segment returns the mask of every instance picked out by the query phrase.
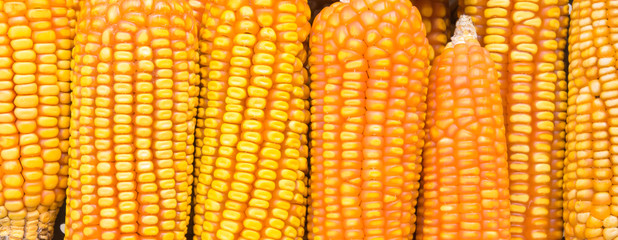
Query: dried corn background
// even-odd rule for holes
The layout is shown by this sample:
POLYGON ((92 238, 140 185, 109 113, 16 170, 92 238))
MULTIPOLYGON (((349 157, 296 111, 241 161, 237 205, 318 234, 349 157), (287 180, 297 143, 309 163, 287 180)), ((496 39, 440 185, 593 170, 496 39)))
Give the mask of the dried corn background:
MULTIPOLYGON (((504 126, 508 175, 498 166, 500 187, 508 177, 510 239, 613 239, 618 237, 618 207, 614 196, 613 123, 616 39, 614 35, 616 2, 610 1, 575 0, 570 13, 568 0, 308 0, 0 0, 0 238, 15 239, 129 239, 411 239, 455 239, 506 238, 505 221, 499 220, 499 227, 473 224, 456 215, 464 211, 483 212, 484 203, 470 204, 456 210, 441 207, 447 202, 471 202, 461 184, 448 191, 432 191, 434 185, 456 173, 461 182, 476 166, 448 148, 452 146, 479 150, 484 142, 446 133, 432 135, 431 128, 466 119, 447 110, 462 111, 465 94, 439 87, 465 75, 471 85, 460 89, 492 89, 499 86, 504 126), (472 16, 479 44, 445 50, 461 14, 472 16), (494 78, 474 71, 479 67, 489 72, 495 70, 498 84, 483 82, 494 78), (451 145, 436 144, 450 137, 455 139, 451 145), (466 73, 457 66, 474 62, 466 73), (66 236, 58 229, 63 221, 67 225, 66 236), (458 169, 449 175, 446 164, 458 169), (486 56, 495 63, 480 61, 486 56), (458 96, 443 101, 447 94, 458 96), (449 162, 439 157, 453 156, 449 162), (434 77, 427 77, 432 66, 434 77)), ((504 218, 503 211, 488 210, 487 214, 504 218)), ((472 114, 481 120, 485 111, 472 114)))

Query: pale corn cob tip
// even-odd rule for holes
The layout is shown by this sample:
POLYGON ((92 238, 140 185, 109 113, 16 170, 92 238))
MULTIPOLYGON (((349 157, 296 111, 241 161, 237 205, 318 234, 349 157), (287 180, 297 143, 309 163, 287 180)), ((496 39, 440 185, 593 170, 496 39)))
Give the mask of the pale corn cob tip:
POLYGON ((465 43, 465 40, 471 38, 476 38, 477 34, 476 35, 476 30, 472 21, 472 19, 470 16, 463 14, 459 19, 456 24, 456 28, 453 37, 451 38, 452 42, 448 44, 448 47, 452 47, 452 45, 455 45, 465 43))

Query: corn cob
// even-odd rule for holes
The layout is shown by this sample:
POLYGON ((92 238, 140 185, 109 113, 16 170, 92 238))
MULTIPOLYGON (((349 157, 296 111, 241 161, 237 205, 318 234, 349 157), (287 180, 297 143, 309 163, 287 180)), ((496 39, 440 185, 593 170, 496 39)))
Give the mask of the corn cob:
POLYGON ((423 20, 429 42, 433 49, 433 54, 430 55, 430 62, 436 56, 438 56, 443 50, 447 42, 448 27, 448 21, 449 7, 448 0, 412 0, 413 5, 418 8, 423 20))
POLYGON ((340 239, 412 239, 415 229, 415 210, 421 167, 421 148, 423 144, 426 94, 429 69, 428 57, 431 51, 419 11, 407 0, 352 0, 348 2, 338 2, 324 9, 314 20, 310 43, 311 51, 310 59, 312 111, 311 122, 311 199, 309 239, 321 240, 340 239))
MULTIPOLYGON (((56 190, 57 195, 56 200, 55 211, 64 210, 60 208, 65 201, 69 167, 68 165, 69 157, 70 118, 71 90, 70 80, 71 70, 72 51, 74 44, 73 40, 76 34, 75 27, 77 16, 73 0, 65 0, 61 1, 56 0, 58 6, 65 4, 66 8, 59 7, 54 6, 56 19, 52 20, 52 24, 55 25, 56 43, 56 54, 58 63, 56 73, 60 92, 59 97, 60 116, 58 121, 59 131, 59 146, 62 153, 61 157, 59 161, 60 167, 58 174, 59 180, 56 190)), ((51 218, 49 225, 50 231, 47 233, 50 237, 42 239, 50 239, 54 236, 53 231, 55 222, 55 218, 51 218)))
POLYGON ((618 5, 613 1, 600 1, 574 0, 572 5, 569 40, 569 66, 568 103, 566 133, 566 155, 564 175, 564 231, 566 240, 585 239, 593 240, 602 239, 616 239, 618 235, 618 198, 615 196, 617 192, 616 163, 615 157, 618 131, 615 126, 617 110, 618 82, 616 75, 617 42, 616 37, 618 22, 616 11, 618 5))
POLYGON ((459 19, 452 41, 436 59, 429 77, 428 103, 426 133, 426 141, 423 151, 423 200, 419 206, 419 229, 416 239, 422 240, 427 239, 510 239, 509 224, 509 188, 506 142, 499 84, 493 62, 489 56, 489 52, 478 43, 470 17, 464 15, 459 19))
POLYGON ((66 221, 67 229, 65 239, 185 239, 190 210, 192 174, 194 117, 197 103, 197 27, 190 7, 185 0, 155 0, 151 1, 129 0, 85 0, 78 22, 73 55, 71 121, 69 180, 66 221))
POLYGON ((228 0, 214 0, 206 2, 203 20, 204 27, 200 35, 202 88, 200 94, 204 100, 200 101, 196 137, 196 173, 195 198, 194 239, 302 239, 305 226, 308 158, 307 137, 309 114, 309 101, 308 74, 304 66, 307 56, 304 45, 309 33, 310 10, 306 0, 250 1, 228 0))
POLYGON ((560 183, 562 161, 559 156, 552 156, 562 150, 561 139, 554 139, 564 124, 564 95, 555 96, 561 92, 560 66, 564 54, 558 54, 560 44, 561 25, 561 19, 564 20, 566 1, 543 1, 533 2, 522 0, 507 1, 495 0, 475 0, 459 2, 463 4, 462 13, 472 15, 478 31, 499 72, 505 119, 509 161, 511 205, 511 231, 513 239, 562 239, 553 229, 560 228, 561 222, 555 205, 560 205, 549 197, 561 195, 560 183))
POLYGON ((68 114, 68 70, 70 66, 71 32, 68 23, 72 16, 68 13, 67 2, 63 0, 50 1, 4 1, 0 3, 0 41, 3 46, 0 51, 0 239, 51 239, 56 216, 65 196, 67 170, 66 166, 68 114))

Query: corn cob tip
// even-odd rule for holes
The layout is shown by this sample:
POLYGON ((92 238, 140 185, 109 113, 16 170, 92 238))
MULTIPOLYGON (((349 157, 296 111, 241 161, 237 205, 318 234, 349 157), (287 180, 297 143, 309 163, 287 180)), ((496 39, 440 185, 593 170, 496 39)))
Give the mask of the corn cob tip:
POLYGON ((456 24, 456 28, 453 36, 451 39, 452 43, 453 44, 449 43, 449 46, 465 43, 466 40, 471 39, 476 39, 477 36, 475 27, 470 16, 464 14, 463 16, 462 14, 456 24))

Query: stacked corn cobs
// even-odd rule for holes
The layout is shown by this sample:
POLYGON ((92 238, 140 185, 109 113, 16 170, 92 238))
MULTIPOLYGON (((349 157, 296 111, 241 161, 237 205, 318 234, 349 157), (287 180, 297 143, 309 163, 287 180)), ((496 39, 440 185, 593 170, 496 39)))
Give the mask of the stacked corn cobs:
POLYGON ((8 0, 0 2, 0 223, 0 239, 49 239, 58 210, 67 192, 66 239, 183 239, 191 227, 195 239, 372 239, 409 239, 416 233, 417 238, 463 239, 467 238, 558 239, 565 239, 613 239, 618 237, 618 200, 614 199, 612 118, 615 105, 615 2, 575 0, 571 17, 568 126, 564 50, 568 17, 567 0, 459 0, 459 13, 472 16, 480 46, 468 38, 446 50, 450 7, 446 0, 354 0, 333 4, 322 11, 310 8, 330 1, 280 0, 8 0), (505 210, 480 210, 492 206, 503 209, 505 202, 499 111, 490 113, 495 132, 478 131, 473 124, 446 133, 438 130, 468 121, 471 110, 481 119, 498 102, 489 58, 494 61, 501 93, 508 157, 510 228, 505 234, 505 210), (490 174, 466 153, 484 161, 490 158, 464 149, 486 151, 487 136, 494 140, 490 174), (493 99, 476 108, 449 108, 468 103, 469 88, 476 97, 493 99), (481 212, 497 219, 494 225, 461 215, 470 212, 481 212), (461 66, 475 67, 478 62, 490 82, 475 82, 480 71, 462 71, 461 66), (426 109, 429 63, 436 56, 434 66, 426 109), (420 191, 420 216, 416 232, 415 203, 420 191), (475 179, 489 175, 500 180, 479 184, 475 179), (424 158, 423 187, 419 190, 422 148, 424 158), (317 15, 310 38, 310 19, 317 15), (470 141, 468 131, 480 135, 470 141), (485 189, 494 184, 499 193, 485 189), (453 202, 466 204, 454 210, 453 202), (477 190, 486 201, 471 193, 477 190), (454 146, 464 152, 447 150, 454 146))

